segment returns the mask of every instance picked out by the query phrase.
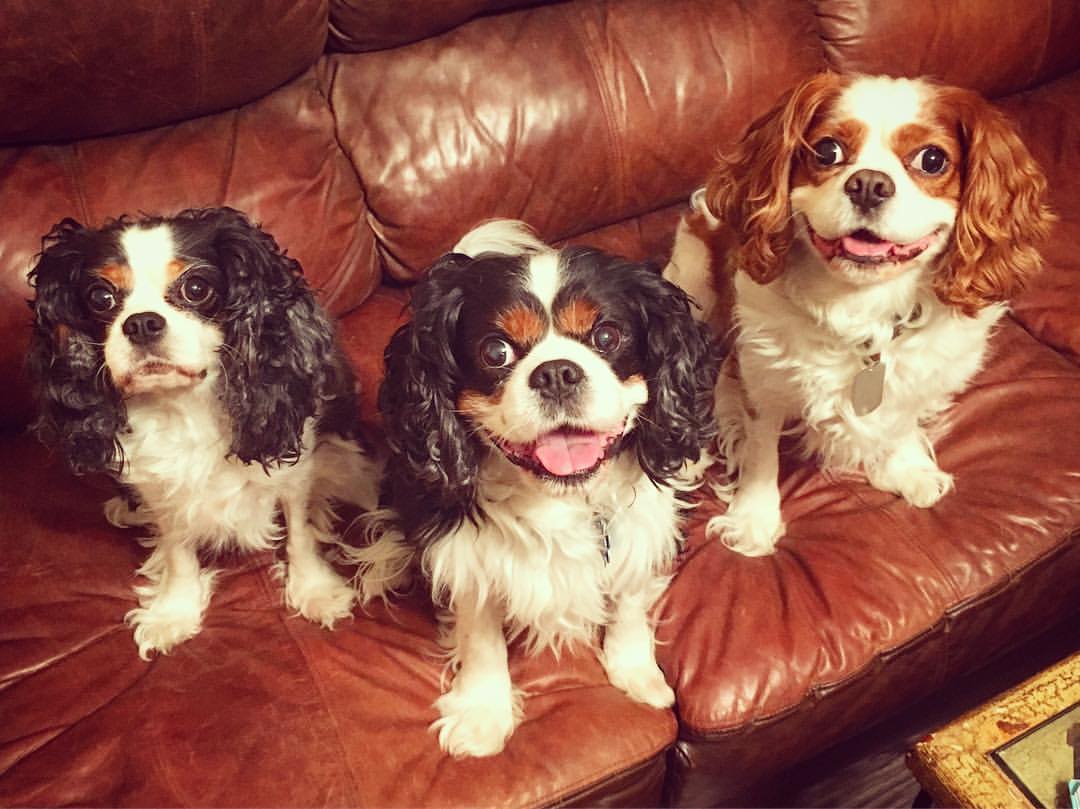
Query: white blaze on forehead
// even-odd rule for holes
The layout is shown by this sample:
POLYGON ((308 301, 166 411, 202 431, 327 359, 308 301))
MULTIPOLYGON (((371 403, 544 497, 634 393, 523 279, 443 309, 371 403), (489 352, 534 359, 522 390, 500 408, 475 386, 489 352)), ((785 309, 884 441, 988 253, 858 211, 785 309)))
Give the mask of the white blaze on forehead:
POLYGON ((124 231, 119 240, 128 265, 131 269, 134 281, 134 294, 152 290, 162 296, 170 281, 169 266, 176 258, 174 239, 170 228, 163 224, 152 228, 131 227, 124 231))
POLYGON ((925 104, 929 88, 923 81, 883 76, 859 78, 843 91, 835 108, 835 115, 839 120, 852 119, 863 121, 877 134, 886 135, 905 125, 918 121, 925 104))
POLYGON ((561 284, 560 259, 559 253, 555 251, 547 251, 530 256, 528 269, 529 277, 528 288, 538 299, 548 313, 552 313, 553 303, 561 284))

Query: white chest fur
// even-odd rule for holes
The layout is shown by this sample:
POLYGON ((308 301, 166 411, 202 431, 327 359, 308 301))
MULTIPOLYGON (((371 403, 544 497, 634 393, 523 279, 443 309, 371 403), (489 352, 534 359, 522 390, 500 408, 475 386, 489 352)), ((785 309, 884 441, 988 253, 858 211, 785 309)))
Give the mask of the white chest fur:
MULTIPOLYGON (((201 545, 220 550, 231 547, 250 551, 269 547, 282 534, 276 515, 279 494, 292 478, 308 474, 309 454, 305 454, 297 464, 264 470, 258 463, 245 464, 230 456, 231 426, 211 386, 204 383, 193 390, 171 397, 136 397, 128 401, 128 431, 120 437, 125 459, 122 481, 138 490, 143 507, 160 532, 188 535, 201 545)), ((311 448, 314 437, 310 424, 304 445, 311 448)))
POLYGON ((557 493, 525 477, 525 473, 496 458, 484 470, 479 501, 483 516, 475 523, 469 522, 429 546, 422 560, 436 592, 452 609, 457 598, 499 603, 510 635, 523 634, 533 650, 593 640, 597 628, 608 622, 610 601, 625 592, 649 592, 649 604, 666 584, 668 571, 678 548, 678 508, 672 489, 655 486, 644 476, 632 453, 624 453, 584 489, 557 493), (606 535, 609 559, 603 556, 606 535))

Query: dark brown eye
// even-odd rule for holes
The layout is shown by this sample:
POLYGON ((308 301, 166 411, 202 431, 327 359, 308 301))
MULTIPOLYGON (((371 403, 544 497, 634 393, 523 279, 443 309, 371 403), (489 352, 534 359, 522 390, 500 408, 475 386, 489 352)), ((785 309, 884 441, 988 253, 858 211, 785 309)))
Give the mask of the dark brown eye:
POLYGON ((102 281, 93 284, 86 291, 86 301, 91 310, 98 315, 104 315, 116 308, 118 302, 115 289, 108 283, 102 281))
POLYGON ((617 349, 621 343, 622 335, 620 331, 615 325, 608 323, 602 323, 595 328, 591 335, 591 339, 592 343, 596 349, 603 353, 608 353, 617 349))
POLYGON ((917 152, 911 163, 915 169, 925 174, 934 175, 942 173, 948 165, 948 158, 944 150, 936 146, 927 146, 917 152))
POLYGON ((815 143, 813 147, 815 155, 819 163, 824 166, 832 166, 843 162, 845 158, 844 152, 840 144, 834 138, 826 137, 815 143))
POLYGON ((204 305, 212 299, 216 291, 212 284, 205 278, 197 274, 189 274, 181 281, 180 292, 181 296, 185 303, 191 306, 196 307, 204 305))
POLYGON ((480 360, 485 367, 492 368, 501 368, 509 366, 517 359, 513 346, 506 340, 500 337, 489 337, 483 341, 480 347, 480 360))

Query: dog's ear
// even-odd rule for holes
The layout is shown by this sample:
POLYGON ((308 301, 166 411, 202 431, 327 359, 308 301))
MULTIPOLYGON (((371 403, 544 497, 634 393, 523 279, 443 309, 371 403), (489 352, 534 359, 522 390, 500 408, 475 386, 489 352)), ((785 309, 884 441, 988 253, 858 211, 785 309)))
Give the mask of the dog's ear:
POLYGON ((686 462, 695 463, 715 436, 716 426, 713 411, 714 392, 719 364, 717 350, 712 342, 706 325, 695 320, 691 310, 691 301, 684 291, 664 279, 649 265, 629 265, 626 276, 643 325, 645 362, 649 398, 638 421, 637 451, 642 467, 653 481, 670 480, 686 462))
POLYGON ((99 328, 88 315, 80 300, 80 282, 91 253, 93 232, 72 219, 63 219, 43 238, 42 251, 28 277, 35 294, 29 305, 34 316, 27 362, 28 372, 36 387, 38 412, 35 429, 42 442, 58 449, 76 474, 117 470, 122 463, 121 449, 116 436, 127 420, 122 399, 113 385, 105 366, 102 336, 93 332, 99 328))
POLYGON ((455 396, 461 381, 461 369, 453 351, 465 293, 460 277, 472 260, 461 254, 448 254, 440 259, 414 288, 412 299, 412 321, 396 331, 385 352, 385 376, 379 391, 379 404, 389 446, 410 477, 433 495, 447 502, 465 503, 467 508, 474 502, 478 461, 476 448, 456 410, 455 396))
POLYGON ((963 182, 960 204, 949 248, 934 283, 937 296, 945 303, 972 315, 988 304, 1007 301, 1022 290, 1041 266, 1040 245, 1048 236, 1055 218, 1045 203, 1047 180, 1011 121, 975 92, 958 88, 940 88, 937 107, 957 117, 955 124, 963 153, 963 182))
POLYGON ((843 77, 831 72, 823 72, 810 77, 788 92, 775 107, 752 123, 739 143, 728 153, 722 153, 706 183, 705 202, 711 214, 735 232, 738 246, 733 257, 737 268, 745 271, 758 283, 768 283, 779 277, 785 266, 785 258, 794 237, 791 221, 790 192, 793 163, 800 149, 806 147, 805 135, 818 111, 826 101, 836 97, 843 85, 843 77))
POLYGON ((303 432, 306 421, 317 414, 319 404, 333 384, 329 376, 338 365, 333 326, 305 282, 300 264, 281 250, 274 239, 239 212, 227 207, 183 212, 178 218, 188 217, 209 230, 215 264, 224 275, 227 289, 218 317, 224 332, 224 344, 219 354, 223 372, 219 393, 233 425, 230 453, 243 462, 266 465, 297 462, 303 449, 303 432))

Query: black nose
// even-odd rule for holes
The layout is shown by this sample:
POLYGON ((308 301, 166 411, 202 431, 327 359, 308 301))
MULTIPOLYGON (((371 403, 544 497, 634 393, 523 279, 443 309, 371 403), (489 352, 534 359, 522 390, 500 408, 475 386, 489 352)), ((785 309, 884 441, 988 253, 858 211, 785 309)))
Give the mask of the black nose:
POLYGON ((875 208, 895 194, 895 186, 892 180, 887 174, 877 171, 864 169, 856 172, 845 182, 844 188, 845 192, 855 206, 865 212, 875 208))
POLYGON ((580 366, 570 360, 560 359, 545 362, 536 367, 529 377, 529 385, 543 397, 551 399, 561 399, 574 392, 584 378, 584 372, 580 366))
POLYGON ((158 340, 166 328, 166 322, 162 316, 154 312, 141 312, 129 316, 122 325, 122 331, 134 345, 148 345, 158 340))

